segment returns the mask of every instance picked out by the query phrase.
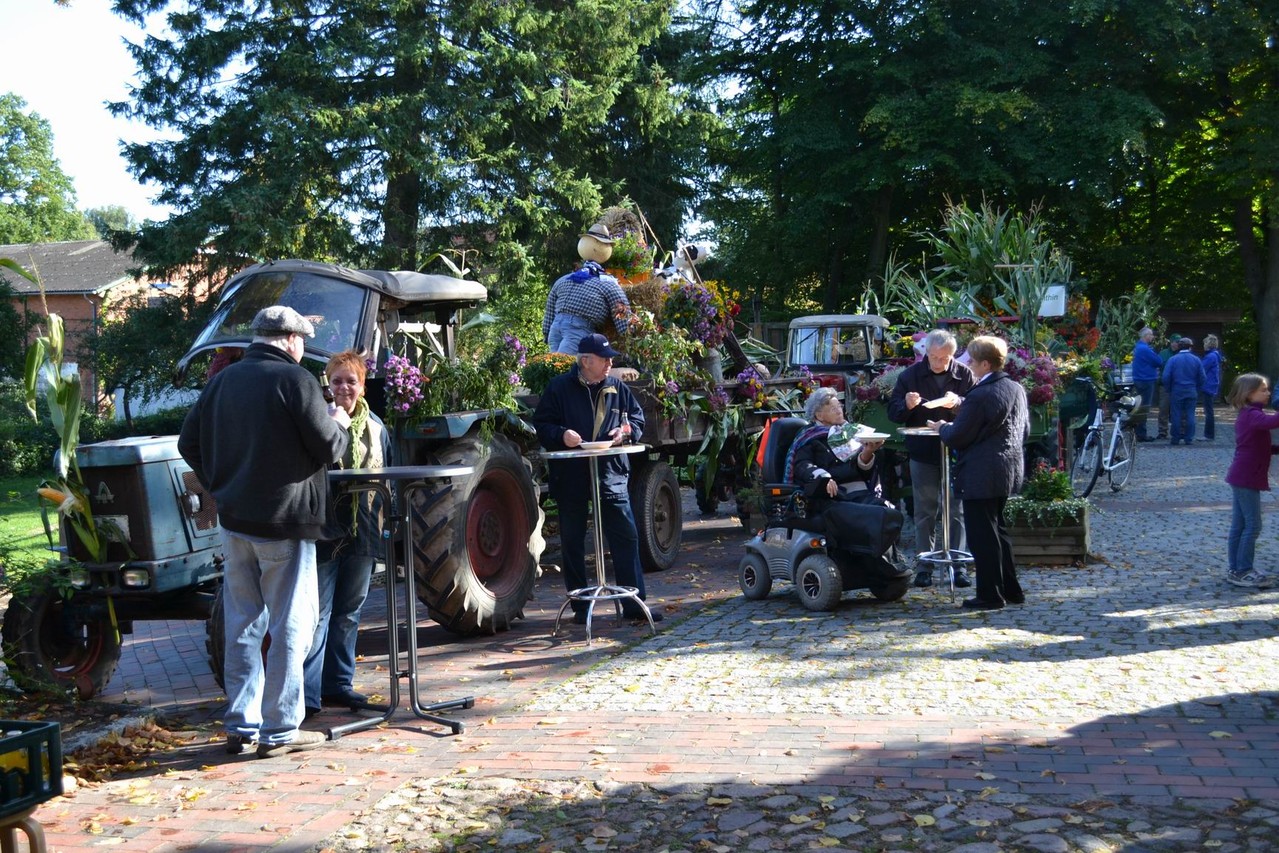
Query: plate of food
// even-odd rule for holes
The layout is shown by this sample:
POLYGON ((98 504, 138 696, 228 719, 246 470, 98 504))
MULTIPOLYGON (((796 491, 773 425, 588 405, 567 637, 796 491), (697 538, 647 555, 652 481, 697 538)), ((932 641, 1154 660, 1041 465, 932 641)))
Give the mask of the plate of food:
POLYGON ((606 449, 612 446, 613 442, 610 440, 604 440, 600 441, 584 441, 578 446, 582 449, 590 451, 596 451, 606 449))

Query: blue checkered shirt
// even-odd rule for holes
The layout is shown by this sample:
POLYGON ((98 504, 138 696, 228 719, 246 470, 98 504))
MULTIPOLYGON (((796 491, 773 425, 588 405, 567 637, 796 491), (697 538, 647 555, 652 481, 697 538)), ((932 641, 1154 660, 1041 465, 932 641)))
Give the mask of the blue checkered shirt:
POLYGON ((624 335, 628 327, 629 301, 615 278, 606 274, 589 278, 581 282, 573 281, 570 273, 558 279, 553 285, 547 300, 542 326, 543 340, 548 339, 552 322, 557 314, 566 313, 580 317, 597 327, 611 319, 619 336, 624 335))

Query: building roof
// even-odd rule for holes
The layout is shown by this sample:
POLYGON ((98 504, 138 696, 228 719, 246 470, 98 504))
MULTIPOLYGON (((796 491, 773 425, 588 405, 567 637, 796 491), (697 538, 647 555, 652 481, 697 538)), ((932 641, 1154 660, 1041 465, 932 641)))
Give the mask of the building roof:
MULTIPOLYGON (((37 277, 48 294, 102 294, 116 285, 135 280, 127 270, 138 265, 131 255, 116 252, 108 242, 99 240, 0 245, 0 258, 9 258, 37 277)), ((0 269, 0 275, 17 295, 38 293, 40 287, 12 271, 0 269)))

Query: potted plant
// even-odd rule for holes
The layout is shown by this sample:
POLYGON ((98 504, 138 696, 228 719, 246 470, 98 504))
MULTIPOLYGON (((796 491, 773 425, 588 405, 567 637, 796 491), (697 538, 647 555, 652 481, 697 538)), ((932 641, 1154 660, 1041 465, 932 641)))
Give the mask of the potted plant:
POLYGON ((1003 513, 1013 544, 1015 557, 1018 563, 1034 565, 1066 565, 1086 561, 1089 545, 1089 501, 1074 497, 1068 472, 1041 461, 1027 479, 1020 494, 1008 499, 1003 513))

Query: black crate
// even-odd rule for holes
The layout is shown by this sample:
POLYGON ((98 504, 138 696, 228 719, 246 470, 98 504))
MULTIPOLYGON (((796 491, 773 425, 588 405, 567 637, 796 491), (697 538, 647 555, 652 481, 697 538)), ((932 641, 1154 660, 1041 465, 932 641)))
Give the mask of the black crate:
POLYGON ((62 755, 59 724, 55 722, 41 722, 0 720, 0 816, 0 820, 25 811, 62 793, 62 755))

